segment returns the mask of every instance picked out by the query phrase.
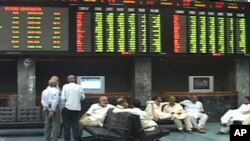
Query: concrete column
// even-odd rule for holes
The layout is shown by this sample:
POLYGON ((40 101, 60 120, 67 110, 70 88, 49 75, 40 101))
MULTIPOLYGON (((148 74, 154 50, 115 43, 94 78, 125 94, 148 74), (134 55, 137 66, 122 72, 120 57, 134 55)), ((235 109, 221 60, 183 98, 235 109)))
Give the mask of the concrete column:
POLYGON ((244 98, 245 96, 249 96, 249 60, 247 59, 237 59, 235 60, 236 66, 236 90, 239 92, 238 97, 238 105, 240 105, 244 102, 244 98))
POLYGON ((18 59, 18 65, 17 63, 18 71, 18 105, 19 107, 34 106, 36 105, 36 101, 35 76, 35 63, 34 59, 30 58, 22 58, 18 59))
POLYGON ((141 100, 142 104, 142 105, 146 105, 146 100, 147 102, 150 98, 151 99, 152 84, 152 80, 151 73, 152 75, 151 63, 151 59, 149 58, 137 58, 135 59, 135 63, 134 82, 135 82, 134 87, 135 87, 134 90, 135 98, 141 100))

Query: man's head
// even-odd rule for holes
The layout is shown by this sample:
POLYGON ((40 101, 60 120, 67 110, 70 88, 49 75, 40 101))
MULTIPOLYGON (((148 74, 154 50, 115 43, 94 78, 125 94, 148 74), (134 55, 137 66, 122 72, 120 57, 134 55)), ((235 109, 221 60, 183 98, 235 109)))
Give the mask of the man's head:
POLYGON ((127 99, 125 99, 121 97, 122 98, 118 98, 117 101, 117 105, 119 105, 125 108, 128 108, 128 104, 126 100, 127 99))
POLYGON ((198 96, 194 95, 191 95, 191 99, 192 103, 196 103, 198 100, 198 96))
POLYGON ((67 78, 68 82, 71 83, 75 83, 75 79, 76 80, 74 75, 69 75, 67 78))
POLYGON ((51 87, 56 87, 57 84, 55 80, 51 79, 48 81, 48 85, 51 87))
POLYGON ((58 85, 59 83, 59 77, 55 75, 53 77, 52 75, 50 79, 52 80, 55 80, 58 85))
POLYGON ((162 102, 162 97, 160 96, 156 96, 151 99, 157 102, 160 103, 162 102))
POLYGON ((250 104, 250 96, 246 96, 244 100, 244 104, 250 104))
POLYGON ((106 107, 107 106, 109 102, 108 103, 108 98, 105 96, 101 96, 99 99, 99 104, 104 107, 106 107))
POLYGON ((174 105, 176 101, 176 98, 174 96, 170 96, 169 99, 169 101, 170 105, 174 105))
POLYGON ((140 108, 141 106, 141 101, 137 99, 133 100, 133 106, 136 108, 140 108))

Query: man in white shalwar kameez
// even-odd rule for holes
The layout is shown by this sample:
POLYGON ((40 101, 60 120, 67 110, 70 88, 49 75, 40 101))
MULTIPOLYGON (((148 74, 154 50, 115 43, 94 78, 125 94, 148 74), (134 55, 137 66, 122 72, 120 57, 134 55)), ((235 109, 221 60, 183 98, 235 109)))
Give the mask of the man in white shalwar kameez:
POLYGON ((170 96, 169 99, 169 104, 166 105, 163 110, 164 112, 172 114, 171 115, 171 120, 173 120, 174 121, 176 126, 180 132, 181 133, 183 133, 183 129, 182 120, 183 120, 186 126, 186 129, 189 134, 192 134, 192 125, 189 115, 185 112, 183 108, 180 104, 176 103, 176 98, 174 96, 170 96))
POLYGON ((114 113, 123 112, 127 112, 132 114, 139 115, 140 117, 142 127, 144 130, 145 131, 151 131, 155 130, 155 127, 158 126, 156 122, 152 120, 153 119, 149 116, 148 116, 147 112, 143 111, 140 109, 141 103, 139 100, 134 100, 133 102, 133 106, 135 107, 131 108, 127 108, 128 104, 125 99, 121 98, 118 98, 117 101, 117 106, 115 107, 113 111, 114 113))
POLYGON ((99 102, 91 105, 91 106, 88 110, 81 118, 79 122, 80 122, 81 126, 97 126, 102 127, 104 122, 105 116, 106 116, 108 111, 110 108, 114 108, 114 106, 108 103, 108 98, 106 96, 102 96, 99 98, 99 102))
POLYGON ((169 103, 167 102, 162 102, 162 97, 158 96, 155 97, 151 99, 153 100, 151 100, 146 102, 147 105, 146 106, 145 110, 151 118, 153 118, 155 121, 160 120, 169 119, 171 118, 171 114, 169 113, 162 112, 162 109, 163 105, 169 103))
POLYGON ((233 110, 231 109, 226 112, 221 118, 221 124, 222 126, 220 130, 217 134, 224 134, 228 133, 230 129, 229 128, 232 123, 233 125, 233 121, 244 121, 250 114, 250 97, 245 97, 244 101, 244 105, 243 103, 238 109, 233 109, 233 110))
POLYGON ((192 95, 191 98, 191 100, 185 100, 181 102, 180 103, 180 104, 185 106, 185 111, 189 114, 193 127, 197 129, 200 133, 204 133, 206 132, 205 127, 205 125, 207 121, 208 117, 207 115, 203 113, 204 111, 202 103, 199 100, 198 102, 198 97, 194 95, 192 95))

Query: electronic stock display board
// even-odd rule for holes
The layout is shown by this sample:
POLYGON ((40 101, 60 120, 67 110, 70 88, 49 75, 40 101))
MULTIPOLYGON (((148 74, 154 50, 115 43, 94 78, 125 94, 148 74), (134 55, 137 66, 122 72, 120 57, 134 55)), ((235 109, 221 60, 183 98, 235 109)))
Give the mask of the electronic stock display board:
POLYGON ((75 4, 71 15, 74 15, 76 23, 75 31, 76 49, 77 53, 97 53, 130 54, 144 54, 151 55, 155 54, 168 55, 176 55, 180 54, 189 55, 196 54, 203 55, 247 55, 249 52, 249 44, 247 40, 249 33, 249 10, 250 8, 248 3, 231 3, 207 1, 174 0, 145 0, 141 1, 129 0, 92 0, 74 1, 71 3, 78 2, 87 2, 88 4, 79 5, 75 4))
MULTIPOLYGON (((149 55, 204 55, 222 56, 227 55, 249 55, 249 43, 247 39, 249 35, 250 9, 250 3, 217 2, 211 1, 172 0, 49 0, 54 5, 66 3, 68 8, 61 10, 61 26, 60 31, 61 35, 60 40, 61 45, 59 50, 67 50, 68 48, 78 55, 83 55, 88 54, 93 55, 97 54, 134 55, 138 54, 149 55), (67 10, 69 10, 69 14, 67 16, 67 10)), ((39 42, 46 41, 44 47, 48 50, 55 50, 58 46, 52 43, 58 42, 53 40, 54 35, 53 23, 56 22, 52 12, 57 8, 53 6, 50 13, 44 12, 49 10, 43 9, 43 19, 53 24, 47 27, 43 27, 49 36, 42 36, 39 42)), ((10 51, 23 45, 15 45, 15 35, 9 35, 10 29, 3 32, 4 26, 0 24, 0 36, 8 35, 7 41, 11 40, 7 48, 13 47, 10 51)), ((1 13, 5 13, 12 12, 10 17, 9 24, 5 24, 13 26, 13 11, 7 11, 3 5, 0 10, 0 20, 4 18, 1 13)), ((28 32, 23 36, 24 40, 23 46, 29 47, 28 32)), ((28 27, 29 20, 23 20, 19 22, 25 23, 23 27, 28 27)), ((30 47, 41 47, 31 43, 30 47)), ((23 11, 26 17, 28 11, 23 11)), ((0 45, 7 43, 0 41, 0 45)))
POLYGON ((8 5, 4 6, 0 6, 0 52, 4 51, 9 52, 25 52, 29 51, 34 52, 47 51, 51 52, 69 51, 69 32, 68 27, 69 29, 68 20, 68 8, 56 7, 31 6, 25 6, 8 5))

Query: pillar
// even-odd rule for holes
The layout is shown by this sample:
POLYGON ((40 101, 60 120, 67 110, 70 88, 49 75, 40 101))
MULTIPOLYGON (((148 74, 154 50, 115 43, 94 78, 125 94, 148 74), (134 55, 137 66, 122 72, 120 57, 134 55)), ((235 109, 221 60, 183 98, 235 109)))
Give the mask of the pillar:
POLYGON ((142 105, 146 105, 146 100, 147 102, 150 98, 151 99, 152 83, 151 79, 152 79, 151 75, 152 75, 151 63, 151 59, 149 58, 137 58, 135 59, 135 63, 134 82, 134 97, 142 102, 142 105))
POLYGON ((249 96, 249 63, 248 59, 238 59, 234 60, 236 61, 236 90, 237 90, 239 94, 238 95, 238 105, 240 105, 244 102, 244 98, 245 96, 249 96))
POLYGON ((20 58, 19 57, 17 66, 18 70, 18 91, 18 106, 21 107, 36 106, 36 102, 35 77, 35 60, 31 58, 20 58))

